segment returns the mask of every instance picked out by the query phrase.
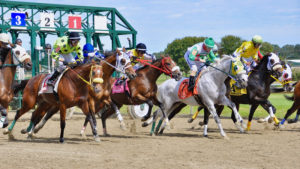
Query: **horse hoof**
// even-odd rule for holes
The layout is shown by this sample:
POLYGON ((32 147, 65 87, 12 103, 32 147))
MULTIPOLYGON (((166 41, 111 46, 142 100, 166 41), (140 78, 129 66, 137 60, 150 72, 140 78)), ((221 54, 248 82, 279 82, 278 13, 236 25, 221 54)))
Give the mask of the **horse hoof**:
POLYGON ((208 135, 204 134, 203 136, 206 138, 208 138, 208 135))
POLYGON ((103 134, 104 137, 110 137, 111 135, 107 133, 103 134))
POLYGON ((142 118, 141 121, 144 122, 149 119, 150 116, 146 116, 142 118))
POLYGON ((7 129, 6 128, 3 132, 4 135, 6 135, 11 132, 7 129))
POLYGON ((142 127, 147 127, 148 125, 148 123, 144 122, 143 124, 142 122, 142 127))
POLYGON ((120 127, 122 130, 126 131, 127 130, 126 125, 124 122, 121 122, 120 127))
POLYGON ((35 128, 33 131, 34 134, 38 133, 38 132, 40 129, 39 128, 35 128))
POLYGON ((187 122, 189 123, 192 123, 194 119, 193 118, 190 118, 190 120, 189 118, 187 122))
POLYGON ((200 121, 199 124, 201 126, 205 125, 203 124, 205 123, 200 121))
POLYGON ((64 143, 64 138, 60 138, 59 142, 60 140, 60 143, 64 143))
POLYGON ((11 133, 9 133, 8 138, 11 142, 12 141, 16 140, 13 134, 11 133))
POLYGON ((226 134, 223 138, 226 140, 230 140, 230 139, 226 134))
POLYGON ((100 142, 101 141, 99 136, 94 136, 94 138, 96 142, 100 142))
POLYGON ((28 129, 23 129, 22 128, 21 133, 24 134, 28 133, 27 130, 28 129))

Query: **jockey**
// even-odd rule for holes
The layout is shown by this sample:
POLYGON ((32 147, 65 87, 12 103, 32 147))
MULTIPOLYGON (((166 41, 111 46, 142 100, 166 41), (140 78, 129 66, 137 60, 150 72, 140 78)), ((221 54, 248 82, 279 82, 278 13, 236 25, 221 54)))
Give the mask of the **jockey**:
POLYGON ((241 46, 237 49, 236 50, 233 54, 234 57, 241 57, 241 60, 244 64, 246 71, 248 72, 257 65, 258 59, 259 48, 260 48, 263 41, 261 36, 257 35, 255 35, 254 37, 253 35, 252 41, 243 42, 241 46))
POLYGON ((138 44, 137 44, 135 49, 129 50, 127 53, 129 56, 131 60, 131 62, 134 67, 134 69, 138 69, 138 68, 143 66, 142 64, 137 61, 136 60, 136 59, 149 60, 156 60, 156 57, 153 55, 146 53, 147 49, 145 44, 141 43, 140 43, 138 44))
POLYGON ((84 59, 83 63, 87 63, 89 61, 94 57, 96 56, 97 57, 101 59, 104 59, 105 57, 104 55, 95 50, 93 45, 89 43, 86 43, 83 48, 83 53, 84 59))
MULTIPOLYGON (((10 44, 9 39, 9 35, 6 33, 1 33, 0 35, 0 39, 1 47, 3 47, 10 48, 8 44, 10 44)), ((3 56, 1 49, 0 50, 0 67, 2 66, 5 60, 5 57, 7 56, 3 56)))
POLYGON ((53 85, 55 79, 66 69, 66 65, 73 63, 76 61, 81 61, 82 55, 82 51, 80 45, 79 46, 80 37, 78 32, 70 32, 69 36, 67 36, 59 37, 56 41, 53 47, 53 50, 51 55, 54 59, 59 61, 59 66, 55 71, 51 77, 48 81, 48 85, 53 85), (74 57, 73 52, 75 51, 77 55, 76 57, 74 57))
POLYGON ((212 63, 215 61, 216 57, 214 54, 212 49, 215 47, 215 43, 213 39, 214 38, 209 37, 204 40, 204 42, 201 42, 196 44, 191 47, 190 46, 184 56, 185 59, 191 70, 190 76, 189 79, 189 83, 188 90, 191 91, 193 90, 195 83, 195 78, 197 71, 201 71, 203 67, 212 63))

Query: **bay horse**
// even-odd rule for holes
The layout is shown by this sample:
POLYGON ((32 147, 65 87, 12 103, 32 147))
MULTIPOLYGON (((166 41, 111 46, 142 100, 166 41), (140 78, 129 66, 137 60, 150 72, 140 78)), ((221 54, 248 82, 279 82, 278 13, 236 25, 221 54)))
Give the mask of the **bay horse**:
MULTIPOLYGON (((103 131, 104 136, 108 136, 106 125, 106 119, 113 114, 118 111, 124 105, 139 105, 145 103, 149 104, 149 109, 148 113, 145 117, 146 120, 149 116, 150 117, 153 105, 156 105, 163 109, 163 105, 157 99, 157 87, 156 82, 162 73, 168 75, 177 80, 181 79, 181 73, 179 68, 176 64, 171 58, 172 57, 166 56, 168 57, 163 57, 154 61, 150 64, 148 64, 142 60, 137 60, 147 65, 136 70, 137 77, 128 81, 128 85, 130 94, 126 93, 117 93, 111 94, 111 98, 114 105, 113 105, 112 109, 106 109, 102 112, 101 116, 103 131)), ((87 125, 87 121, 85 121, 83 129, 87 125)), ((96 112, 102 110, 99 106, 96 112)), ((83 133, 84 131, 80 132, 83 133)))
MULTIPOLYGON (((101 61, 100 65, 104 71, 103 74, 103 79, 105 83, 100 84, 100 91, 96 93, 91 90, 89 92, 88 102, 91 113, 91 118, 87 116, 88 121, 92 120, 95 126, 94 128, 96 128, 96 122, 94 114, 95 110, 95 104, 99 105, 100 106, 109 105, 111 102, 110 95, 111 85, 109 80, 114 70, 120 71, 121 69, 122 73, 126 73, 129 78, 131 79, 135 78, 136 75, 134 70, 131 65, 129 57, 124 57, 123 54, 125 54, 117 50, 116 52, 111 52, 105 53, 106 57, 106 59, 101 61)), ((41 119, 44 115, 46 111, 38 115, 39 114, 33 114, 31 119, 35 119, 34 126, 37 125, 35 128, 33 128, 34 133, 36 133, 44 126, 48 119, 50 119, 58 110, 58 108, 50 108, 42 122, 38 125, 37 124, 41 119)), ((24 131, 23 129, 23 133, 27 133, 24 131)), ((93 129, 93 133, 96 132, 93 129)))
POLYGON ((286 99, 293 101, 294 101, 292 105, 287 111, 284 117, 279 124, 279 128, 283 128, 283 126, 285 122, 291 114, 297 110, 297 114, 295 118, 296 119, 294 119, 290 121, 289 122, 289 123, 293 123, 297 122, 300 114, 300 85, 299 81, 298 81, 295 86, 294 91, 294 93, 292 97, 286 96, 285 94, 286 99))
MULTIPOLYGON (((241 131, 243 126, 243 120, 239 114, 234 103, 226 97, 226 87, 224 82, 229 76, 237 80, 241 86, 247 86, 248 77, 245 70, 241 64, 240 60, 234 58, 230 56, 224 55, 222 59, 217 63, 215 63, 205 70, 202 71, 200 79, 196 82, 197 84, 195 88, 197 89, 198 93, 195 97, 189 97, 182 99, 178 96, 178 93, 180 85, 185 78, 184 78, 177 82, 172 79, 166 81, 159 86, 158 93, 158 100, 163 103, 164 107, 164 111, 169 114, 168 118, 170 120, 183 108, 187 105, 198 106, 202 106, 206 107, 213 116, 217 124, 220 131, 221 136, 225 138, 227 137, 224 131, 216 112, 215 105, 227 105, 233 110, 235 115, 239 120, 241 124, 241 131)), ((146 122, 145 126, 153 122, 153 124, 150 135, 152 134, 155 127, 155 123, 156 117, 157 112, 155 112, 151 120, 146 122)), ((155 131, 156 135, 162 122, 161 119, 155 131)), ((164 124, 159 133, 162 134, 164 130, 166 122, 164 124)), ((161 111, 159 108, 157 111, 161 111)))
MULTIPOLYGON (((238 110, 240 104, 250 104, 250 112, 248 118, 247 130, 249 131, 251 126, 251 122, 256 108, 260 105, 267 111, 275 122, 277 125, 279 122, 275 115, 277 109, 269 102, 268 98, 271 92, 270 85, 275 81, 274 77, 278 79, 281 75, 282 70, 282 66, 279 58, 275 53, 270 53, 265 55, 258 65, 253 69, 249 76, 248 85, 246 89, 248 93, 240 96, 230 95, 231 100, 235 103, 238 110)), ((207 136, 207 126, 209 117, 209 113, 204 109, 204 118, 203 122, 204 126, 204 135, 207 136)), ((224 106, 222 107, 218 107, 218 113, 219 117, 223 110, 224 106)), ((230 91, 229 81, 227 81, 227 95, 230 91)), ((232 112, 231 117, 234 123, 236 123, 236 119, 232 112)))
POLYGON ((32 69, 32 65, 30 56, 25 52, 21 52, 18 50, 14 52, 13 53, 11 48, 7 47, 7 44, 0 41, 0 54, 3 59, 4 57, 4 62, 2 66, 1 65, 0 76, 0 107, 1 115, 0 124, 0 128, 4 128, 8 126, 7 113, 7 109, 12 99, 13 99, 14 93, 12 88, 15 76, 16 71, 16 67, 19 66, 23 67, 27 70, 31 70, 32 69))

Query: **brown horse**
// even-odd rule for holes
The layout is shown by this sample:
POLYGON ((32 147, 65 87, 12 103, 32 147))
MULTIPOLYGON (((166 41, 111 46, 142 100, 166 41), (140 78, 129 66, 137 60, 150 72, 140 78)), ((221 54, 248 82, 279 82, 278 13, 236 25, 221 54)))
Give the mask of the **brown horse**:
POLYGON ((299 121, 298 120, 300 109, 300 85, 299 81, 298 81, 294 89, 294 95, 291 97, 285 95, 285 96, 288 100, 292 100, 294 101, 291 107, 286 113, 284 117, 279 124, 279 127, 282 128, 282 126, 283 126, 285 122, 291 114, 297 110, 298 110, 297 113, 295 120, 294 120, 288 123, 295 122, 299 121))
MULTIPOLYGON (((181 78, 181 73, 178 66, 176 64, 170 57, 164 57, 155 61, 151 64, 149 64, 141 68, 136 71, 137 75, 136 78, 128 81, 128 85, 130 92, 130 96, 126 93, 119 93, 111 94, 111 98, 113 102, 112 109, 106 109, 101 115, 103 130, 104 135, 108 135, 106 127, 106 119, 120 109, 124 105, 138 105, 143 103, 147 103, 149 105, 149 109, 148 113, 145 117, 145 119, 149 118, 151 114, 150 114, 152 110, 153 104, 158 106, 161 108, 163 105, 158 101, 156 96, 157 92, 157 87, 156 82, 159 77, 163 72, 168 75, 178 80, 181 78)), ((96 106, 96 112, 98 112, 103 108, 99 106, 96 106)), ((84 129, 87 124, 87 119, 84 124, 84 129)), ((146 63, 141 60, 141 62, 146 63)))
MULTIPOLYGON (((110 104, 111 100, 110 97, 110 93, 111 87, 109 79, 111 75, 115 69, 116 64, 119 63, 122 65, 121 68, 124 67, 125 69, 125 73, 129 76, 127 77, 134 78, 136 75, 134 70, 132 67, 130 61, 129 63, 129 58, 127 59, 120 57, 120 53, 119 51, 112 53, 106 53, 107 59, 106 57, 105 61, 101 61, 100 67, 101 65, 104 71, 103 74, 103 78, 105 83, 100 84, 99 89, 98 87, 99 92, 95 92, 91 90, 89 90, 89 94, 88 99, 89 107, 91 114, 91 116, 87 116, 91 124, 93 131, 95 137, 96 129, 96 121, 94 116, 95 108, 94 109, 96 100, 97 100, 97 104, 104 106, 106 104, 110 104), (118 58, 117 56, 117 52, 119 56, 118 58), (93 123, 91 122, 93 119, 93 123)), ((33 128, 35 133, 37 132, 44 126, 48 119, 49 119, 59 110, 58 108, 53 106, 47 110, 47 115, 46 116, 43 120, 44 121, 35 128, 30 126, 24 131, 23 129, 23 133, 29 132, 33 128)), ((46 112, 46 111, 42 111, 40 112, 36 110, 39 113, 33 113, 31 122, 32 121, 34 127, 38 122, 39 122, 46 112)))
POLYGON ((4 57, 4 63, 1 67, 0 76, 0 106, 1 116, 2 116, 0 120, 0 128, 4 128, 8 125, 8 121, 6 117, 7 115, 7 109, 9 105, 10 102, 13 98, 14 93, 12 87, 13 84, 17 66, 21 66, 25 68, 27 70, 31 70, 32 66, 31 60, 29 56, 27 54, 27 57, 19 58, 14 54, 12 54, 12 49, 7 47, 7 43, 0 42, 0 54, 3 59, 4 57))
MULTIPOLYGON (((29 80, 24 90, 23 95, 22 107, 17 112, 14 120, 8 129, 3 133, 6 134, 10 133, 10 136, 12 136, 11 132, 16 122, 23 114, 27 112, 34 107, 36 103, 38 104, 37 109, 33 112, 33 117, 35 117, 35 114, 39 114, 48 110, 51 109, 59 108, 60 112, 60 125, 61 127, 60 142, 64 142, 64 133, 65 123, 66 109, 70 107, 77 106, 81 108, 85 115, 90 116, 89 104, 88 103, 89 90, 91 87, 95 93, 100 92, 100 83, 103 82, 102 75, 103 77, 103 71, 101 66, 97 63, 94 62, 89 64, 79 66, 73 69, 66 71, 58 85, 57 94, 53 93, 46 93, 38 94, 46 75, 44 74, 36 76, 29 80)), ((94 135, 96 141, 100 141, 99 137, 91 119, 91 124, 93 129, 94 135)), ((28 129, 30 131, 33 127, 34 121, 31 121, 30 126, 28 129)))

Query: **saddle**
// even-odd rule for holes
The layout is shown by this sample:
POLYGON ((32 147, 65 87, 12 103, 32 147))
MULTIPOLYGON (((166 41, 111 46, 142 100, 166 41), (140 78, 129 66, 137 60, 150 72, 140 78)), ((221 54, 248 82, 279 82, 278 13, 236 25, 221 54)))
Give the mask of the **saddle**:
POLYGON ((124 79, 118 78, 118 80, 117 78, 113 84, 112 89, 112 94, 122 93, 126 93, 130 95, 130 92, 128 84, 128 79, 124 79))

